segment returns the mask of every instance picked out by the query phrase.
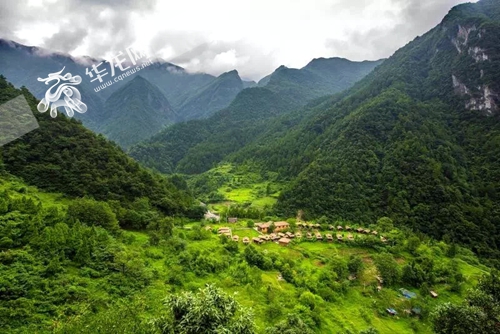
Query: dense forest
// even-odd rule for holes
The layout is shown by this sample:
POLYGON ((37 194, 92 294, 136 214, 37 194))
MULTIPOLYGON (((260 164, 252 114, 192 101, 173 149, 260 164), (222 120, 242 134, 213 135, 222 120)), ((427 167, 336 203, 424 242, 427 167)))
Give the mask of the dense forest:
MULTIPOLYGON (((130 155, 147 166, 165 173, 179 172, 190 174, 201 173, 213 167, 231 153, 235 152, 258 139, 262 134, 269 130, 270 121, 292 112, 316 99, 323 99, 324 95, 337 93, 351 86, 383 61, 354 62, 339 58, 320 58, 312 61, 302 69, 279 68, 266 79, 264 83, 259 82, 259 87, 248 88, 240 92, 227 108, 222 109, 207 119, 177 124, 162 131, 150 139, 131 148, 130 155)), ((300 114, 294 116, 303 117, 308 113, 302 109, 300 114)), ((290 118, 286 121, 290 124, 290 118)))
MULTIPOLYGON (((474 4, 465 4, 454 7, 438 26, 407 44, 351 88, 334 96, 311 101, 305 108, 295 108, 266 119, 266 124, 257 131, 244 123, 228 136, 230 127, 212 129, 199 124, 199 128, 210 129, 201 139, 204 143, 196 144, 200 139, 190 136, 195 144, 183 150, 172 149, 176 157, 166 164, 171 170, 159 169, 165 172, 180 171, 187 173, 200 173, 220 160, 260 167, 262 174, 275 171, 288 186, 281 194, 275 208, 282 216, 291 216, 302 209, 308 218, 318 218, 324 215, 339 219, 371 221, 383 215, 389 216, 400 224, 439 238, 468 245, 477 252, 498 265, 500 230, 499 184, 500 130, 499 126, 500 58, 500 7, 497 1, 484 0, 474 4), (230 142, 231 150, 220 149, 230 142), (206 138, 217 138, 218 145, 206 138)), ((132 150, 131 155, 155 168, 150 162, 156 155, 163 157, 161 150, 178 141, 163 133, 157 140, 144 143, 132 150)), ((266 88, 273 81, 268 77, 266 88)))

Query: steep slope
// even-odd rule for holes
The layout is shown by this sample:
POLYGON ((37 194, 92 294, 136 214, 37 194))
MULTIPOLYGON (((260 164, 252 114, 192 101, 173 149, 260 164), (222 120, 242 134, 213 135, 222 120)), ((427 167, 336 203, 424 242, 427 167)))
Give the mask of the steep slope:
POLYGON ((154 136, 150 139, 131 148, 130 155, 150 167, 165 173, 171 173, 179 170, 189 173, 199 173, 209 168, 216 162, 221 160, 228 154, 250 142, 265 127, 267 120, 297 107, 292 102, 264 88, 250 88, 242 91, 235 99, 228 108, 218 112, 206 120, 198 120, 175 124, 154 136))
POLYGON ((105 103, 103 115, 97 131, 103 134, 108 138, 118 143, 121 147, 126 148, 140 141, 147 139, 153 134, 158 132, 167 125, 174 123, 177 117, 169 103, 165 97, 159 89, 140 76, 136 76, 133 80, 124 85, 121 89, 112 94, 105 103))
POLYGON ((355 62, 342 58, 321 58, 313 60, 307 65, 301 69, 294 69, 281 66, 268 77, 262 79, 258 84, 278 93, 284 93, 293 98, 299 103, 330 94, 341 91, 352 86, 356 82, 358 81, 384 61, 383 60, 371 61, 355 62))
MULTIPOLYGON (((307 102, 316 97, 327 94, 333 94, 351 86, 352 82, 345 79, 343 63, 347 63, 349 68, 358 75, 368 73, 381 62, 363 62, 359 63, 333 58, 322 61, 316 60, 309 65, 315 72, 325 71, 321 75, 314 74, 312 70, 292 70, 281 67, 271 76, 273 84, 270 83, 264 87, 257 87, 246 89, 239 93, 229 107, 202 121, 183 124, 177 124, 165 130, 144 143, 131 149, 131 155, 151 167, 167 173, 177 171, 188 173, 199 173, 207 170, 230 154, 255 141, 263 134, 269 131, 269 126, 278 118, 304 106, 307 102), (303 84, 305 93, 299 93, 303 84), (319 87, 316 92, 313 87, 319 87), (339 81, 335 84, 336 76, 339 81)), ((303 117, 308 111, 307 107, 298 117, 303 117)), ((295 119, 290 123, 296 123, 295 119)))
MULTIPOLYGON (((81 120, 90 129, 98 131, 101 126, 105 101, 114 93, 121 89, 135 78, 134 74, 97 92, 93 89, 99 85, 99 81, 90 82, 90 77, 86 75, 86 68, 92 64, 101 61, 89 57, 75 58, 68 55, 54 53, 41 48, 25 46, 14 42, 0 39, 0 73, 17 87, 25 86, 38 98, 42 99, 48 87, 36 79, 40 77, 45 77, 50 73, 58 72, 65 66, 65 71, 82 77, 82 83, 77 87, 82 95, 82 99, 88 107, 86 114, 78 114, 74 116, 81 120)), ((175 111, 184 110, 179 114, 186 114, 186 119, 193 119, 197 117, 205 117, 217 110, 227 107, 239 91, 243 89, 243 82, 231 73, 225 74, 217 78, 211 75, 202 73, 188 73, 185 69, 159 59, 140 71, 141 76, 154 85, 158 87, 175 111), (189 113, 194 113, 190 117, 189 113)), ((110 75, 103 77, 106 81, 110 79, 110 75)), ((136 134, 131 132, 128 136, 132 137, 136 134)), ((245 85, 252 85, 248 81, 245 85)))
POLYGON ((179 189, 170 181, 143 168, 129 157, 120 149, 100 135, 96 135, 82 126, 80 122, 60 115, 53 120, 48 114, 41 114, 36 110, 37 100, 26 90, 21 91, 16 89, 0 75, 0 104, 10 100, 23 93, 30 104, 39 124, 39 128, 0 148, 0 169, 4 169, 12 174, 22 178, 28 183, 49 191, 59 192, 74 197, 90 196, 100 200, 118 200, 123 204, 129 203, 141 198, 148 198, 150 203, 167 214, 185 214, 195 202, 186 189, 179 189))
POLYGON ((200 88, 198 92, 185 101, 178 112, 180 119, 185 120, 198 119, 205 118, 217 111, 227 107, 236 96, 243 88, 243 83, 236 70, 234 70, 221 75, 215 80, 204 87, 200 88))
POLYGON ((477 252, 493 258, 498 255, 500 240, 500 182, 500 127, 499 116, 500 68, 500 3, 492 0, 483 0, 475 4, 466 4, 455 7, 436 28, 405 46, 354 87, 337 98, 325 103, 299 124, 291 128, 273 142, 261 141, 238 156, 239 161, 260 161, 264 169, 272 169, 292 181, 289 189, 283 192, 278 202, 277 210, 291 214, 302 208, 309 217, 328 216, 359 221, 369 221, 387 215, 399 223, 429 234, 473 245, 477 252))

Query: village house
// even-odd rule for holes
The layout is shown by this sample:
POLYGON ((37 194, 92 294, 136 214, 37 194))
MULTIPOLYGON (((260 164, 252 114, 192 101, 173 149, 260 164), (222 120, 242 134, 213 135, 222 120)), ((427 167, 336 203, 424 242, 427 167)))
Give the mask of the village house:
POLYGON ((352 229, 350 226, 346 226, 346 230, 349 231, 353 230, 352 229))
POLYGON ((250 242, 248 237, 244 237, 243 240, 243 244, 247 245, 248 243, 249 245, 249 241, 250 242))
MULTIPOLYGON (((285 230, 289 228, 290 227, 289 223, 282 221, 280 222, 275 222, 274 225, 274 232, 277 232, 285 230)), ((258 231, 262 233, 268 233, 269 229, 270 225, 271 227, 272 222, 269 222, 265 223, 258 223, 254 225, 256 226, 258 231)))
POLYGON ((309 231, 306 236, 308 240, 312 240, 312 235, 309 231))
POLYGON ((372 234, 376 236, 377 234, 378 236, 378 232, 374 230, 374 231, 371 232, 372 234))
POLYGON ((296 238, 301 238, 302 236, 301 232, 298 232, 295 234, 296 238))
POLYGON ((353 241, 354 239, 353 235, 349 233, 347 238, 349 239, 347 240, 353 241))
POLYGON ((332 242, 333 240, 333 238, 331 234, 326 234, 326 240, 327 238, 328 242, 332 242))
POLYGON ((228 223, 237 223, 238 219, 239 218, 233 217, 229 218, 228 219, 228 223))
POLYGON ((278 239, 280 240, 278 241, 281 246, 288 246, 288 245, 291 241, 290 239, 286 238, 280 238, 282 239, 278 239))
POLYGON ((263 242, 260 238, 256 237, 253 237, 252 240, 253 243, 260 244, 263 242))
POLYGON ((337 225, 337 230, 341 231, 342 229, 343 231, 343 227, 339 225, 338 227, 337 225))
POLYGON ((233 241, 238 242, 239 240, 239 236, 238 235, 234 235, 232 238, 233 241))
POLYGON ((284 221, 282 221, 274 223, 275 229, 275 231, 282 231, 288 229, 289 229, 290 226, 288 222, 284 221))
POLYGON ((329 230, 334 230, 334 226, 333 225, 329 225, 329 230))
POLYGON ((321 234, 319 233, 317 233, 316 236, 316 240, 323 240, 323 238, 321 234))
POLYGON ((231 234, 231 229, 227 227, 222 227, 218 229, 218 234, 221 234, 230 236, 231 234))
POLYGON ((430 291, 430 293, 433 298, 437 298, 438 296, 438 294, 436 292, 432 291, 430 291))
POLYGON ((358 228, 356 231, 359 233, 364 233, 364 229, 362 228, 358 228))
POLYGON ((336 236, 338 241, 342 241, 343 240, 343 236, 341 234, 337 234, 336 236))

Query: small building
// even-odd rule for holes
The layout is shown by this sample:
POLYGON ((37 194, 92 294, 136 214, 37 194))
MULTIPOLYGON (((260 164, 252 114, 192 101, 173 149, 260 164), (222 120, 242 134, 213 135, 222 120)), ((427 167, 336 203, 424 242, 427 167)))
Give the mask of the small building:
POLYGON ((351 231, 353 229, 351 227, 347 225, 345 229, 348 231, 351 231))
POLYGON ((383 280, 381 276, 375 276, 375 277, 379 284, 383 284, 383 280))
POLYGON ((375 231, 370 232, 373 233, 371 234, 377 236, 378 234, 378 232, 374 230, 375 231))
POLYGON ((333 225, 329 225, 329 230, 334 230, 334 226, 333 225))
POLYGON ((343 231, 343 227, 339 225, 337 226, 337 230, 341 231, 342 229, 343 231))
POLYGON ((328 242, 332 242, 333 240, 333 238, 331 234, 326 234, 326 238, 328 242))
POLYGON ((288 245, 291 241, 290 239, 286 238, 282 238, 280 239, 279 239, 278 243, 282 246, 288 246, 288 245))
POLYGON ((233 241, 238 242, 239 240, 239 236, 238 235, 234 235, 232 238, 233 241))
POLYGON ((238 218, 234 217, 230 217, 232 218, 228 218, 228 223, 236 223, 238 222, 238 218))
POLYGON ((253 237, 252 240, 253 243, 260 244, 263 242, 260 238, 256 237, 253 237))
POLYGON ((431 294, 432 298, 437 298, 438 296, 438 294, 434 291, 430 291, 430 296, 431 294))
POLYGON ((264 233, 268 233, 268 230, 272 222, 268 222, 266 223, 262 222, 260 223, 256 223, 255 226, 259 232, 264 233))
POLYGON ((349 241, 353 241, 354 239, 353 235, 350 233, 349 233, 347 237, 349 241))
POLYGON ((323 240, 323 236, 319 233, 316 233, 316 240, 323 240))
POLYGON ((343 241, 343 236, 341 234, 337 234, 336 236, 338 241, 343 241))
POLYGON ((400 291, 400 293, 405 297, 408 299, 416 298, 416 293, 414 293, 406 289, 402 288, 398 290, 400 291))
POLYGON ((356 231, 359 233, 364 233, 364 229, 362 228, 358 228, 356 231))
POLYGON ((285 234, 287 238, 293 239, 295 236, 292 232, 286 232, 285 234))
POLYGON ((250 241, 248 237, 244 237, 242 241, 244 245, 245 243, 245 245, 249 244, 250 241))
POLYGON ((312 240, 312 235, 309 231, 306 236, 306 237, 308 240, 312 240))
POLYGON ((218 234, 226 234, 231 232, 231 229, 227 227, 222 227, 218 229, 218 234))
POLYGON ((387 239, 385 237, 381 236, 380 238, 381 242, 386 243, 387 241, 387 239))
POLYGON ((266 241, 272 240, 271 239, 269 235, 263 235, 259 237, 261 238, 259 239, 262 239, 266 241))
POLYGON ((209 230, 211 230, 211 227, 209 226, 205 226, 204 229, 208 231, 209 230))
POLYGON ((284 221, 279 221, 281 222, 275 222, 274 224, 276 233, 277 232, 282 231, 288 229, 289 229, 290 225, 288 222, 284 221))
POLYGON ((364 232, 366 234, 370 234, 371 230, 369 229, 365 229, 364 232))
POLYGON ((321 226, 320 224, 314 224, 313 227, 318 229, 322 227, 321 226))
POLYGON ((296 238, 301 238, 302 236, 301 232, 298 232, 295 234, 296 238))
POLYGON ((280 232, 281 233, 277 233, 277 235, 281 238, 286 237, 286 235, 285 234, 280 232))
POLYGON ((397 315, 397 311, 396 310, 392 308, 388 308, 387 310, 386 308, 387 313, 393 316, 397 315))
POLYGON ((313 224, 309 223, 308 225, 307 223, 307 228, 312 229, 313 228, 313 224))

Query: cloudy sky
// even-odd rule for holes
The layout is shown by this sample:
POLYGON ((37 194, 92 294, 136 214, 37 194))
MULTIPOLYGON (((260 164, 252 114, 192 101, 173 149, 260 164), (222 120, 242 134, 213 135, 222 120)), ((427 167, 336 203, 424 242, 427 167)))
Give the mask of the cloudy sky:
POLYGON ((302 67, 315 57, 343 57, 353 60, 372 60, 387 57, 400 47, 435 26, 454 5, 468 1, 458 0, 210 0, 0 0, 0 37, 13 40, 23 44, 34 45, 77 56, 84 55, 107 58, 131 46, 141 49, 150 55, 163 58, 194 72, 201 71, 216 75, 236 68, 242 77, 256 80, 271 72, 280 65, 291 67, 302 67))

